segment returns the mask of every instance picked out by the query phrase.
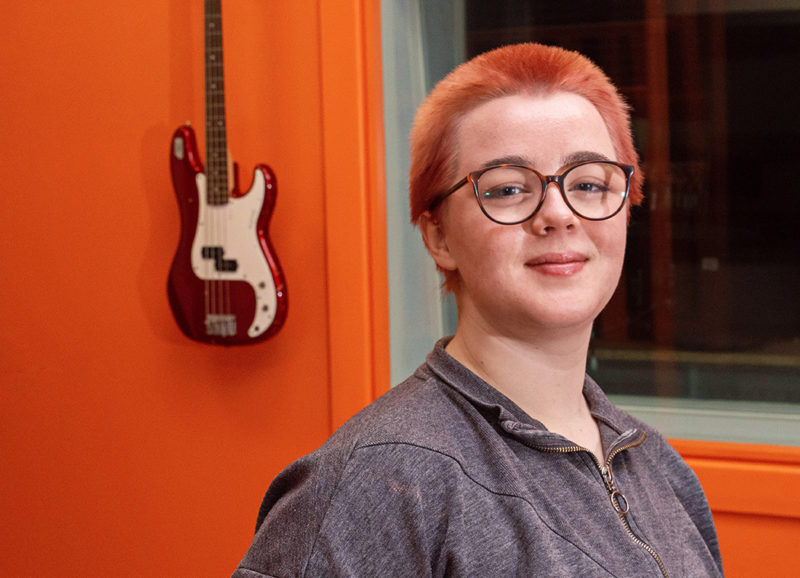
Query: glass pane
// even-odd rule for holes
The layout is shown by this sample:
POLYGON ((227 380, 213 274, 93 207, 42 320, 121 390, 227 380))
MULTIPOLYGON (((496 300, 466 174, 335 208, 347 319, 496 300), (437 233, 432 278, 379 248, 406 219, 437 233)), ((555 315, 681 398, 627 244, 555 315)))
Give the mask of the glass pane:
POLYGON ((450 296, 442 300, 440 288, 441 279, 421 240, 419 231, 411 226, 408 199, 409 150, 408 136, 416 109, 433 85, 464 58, 463 47, 464 16, 461 1, 443 2, 436 0, 381 0, 385 123, 388 265, 390 310, 391 383, 397 384, 411 374, 423 361, 435 341, 443 335, 452 334, 455 329, 455 308, 450 296))
POLYGON ((785 402, 800 402, 800 247, 795 226, 800 219, 800 195, 792 185, 800 153, 800 119, 797 93, 800 44, 800 3, 783 2, 778 9, 763 9, 760 2, 570 2, 503 0, 493 2, 467 1, 467 57, 509 42, 536 41, 578 50, 595 60, 622 90, 632 106, 636 138, 647 178, 645 206, 634 211, 624 280, 612 304, 597 323, 592 369, 611 391, 644 395, 785 402))
MULTIPOLYGON (((583 52, 602 67, 631 104, 635 140, 646 176, 644 206, 633 210, 625 270, 617 293, 597 323, 588 368, 608 393, 615 394, 626 409, 643 409, 668 435, 800 444, 800 242, 796 231, 800 218, 800 196, 793 179, 800 157, 800 58, 800 0, 757 1, 689 0, 571 0, 463 0, 463 59, 504 44, 532 41, 558 45, 583 52), (684 431, 680 416, 698 410, 720 418, 717 433, 684 431), (752 429, 742 434, 737 431, 743 418, 751 419, 752 429), (767 423, 780 423, 779 431, 763 434, 767 423)), ((448 2, 419 2, 424 14, 447 10, 448 2)), ((437 38, 440 46, 452 31, 428 29, 423 38, 437 38)), ((446 71, 428 65, 429 88, 446 71)), ((426 62, 436 62, 435 47, 424 55, 426 62)), ((452 323, 453 311, 443 308, 452 323)))

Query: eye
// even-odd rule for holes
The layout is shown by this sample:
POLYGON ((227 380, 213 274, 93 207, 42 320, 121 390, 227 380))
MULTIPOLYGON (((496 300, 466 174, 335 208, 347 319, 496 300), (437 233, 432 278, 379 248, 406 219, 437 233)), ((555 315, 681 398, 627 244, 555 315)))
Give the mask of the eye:
POLYGON ((564 177, 565 193, 572 198, 576 199, 595 200, 604 199, 608 196, 625 190, 626 175, 619 167, 611 163, 599 162, 581 164, 567 172, 564 177))
POLYGON ((609 189, 607 185, 604 183, 585 181, 574 182, 569 185, 569 190, 586 194, 588 195, 593 194, 603 194, 608 193, 609 189))
POLYGON ((487 200, 507 198, 531 192, 523 184, 515 184, 509 183, 494 186, 481 192, 482 198, 487 200))
POLYGON ((519 206, 527 207, 532 203, 537 203, 541 193, 541 184, 537 174, 526 168, 512 165, 502 165, 488 169, 479 176, 477 186, 480 201, 484 208, 492 206, 494 210, 502 208, 506 209, 519 206))

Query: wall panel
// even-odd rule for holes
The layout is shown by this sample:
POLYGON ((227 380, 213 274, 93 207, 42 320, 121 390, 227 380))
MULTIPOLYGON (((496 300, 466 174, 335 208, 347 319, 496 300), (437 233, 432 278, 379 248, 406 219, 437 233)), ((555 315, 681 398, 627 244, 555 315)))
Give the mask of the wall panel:
MULTIPOLYGON (((278 175, 278 199, 269 232, 289 285, 289 314, 284 328, 271 340, 251 347, 221 348, 191 342, 180 333, 167 305, 166 277, 178 239, 179 218, 168 169, 171 133, 186 120, 194 125, 204 152, 202 3, 188 0, 86 1, 71 3, 36 2, 9 4, 0 27, 4 66, 0 99, 0 171, 7 202, 0 234, 4 331, 0 337, 0 508, 0 574, 23 575, 220 576, 231 572, 251 540, 258 505, 269 481, 284 465, 321 444, 332 431, 332 367, 366 376, 355 386, 367 392, 343 404, 351 413, 372 396, 381 360, 389 355, 367 333, 381 327, 382 292, 371 276, 380 274, 381 256, 372 256, 363 230, 352 250, 368 255, 352 265, 371 303, 364 313, 356 300, 329 301, 330 255, 346 251, 325 210, 332 174, 327 174, 326 128, 337 127, 337 139, 356 148, 376 144, 362 127, 325 124, 326 101, 350 85, 324 74, 319 3, 312 1, 223 1, 229 147, 248 186, 256 163, 269 163, 278 175), (332 321, 352 314, 361 318, 346 362, 330 340, 332 321)), ((342 220, 344 228, 379 222, 360 187, 380 178, 378 163, 363 168, 372 153, 362 152, 338 179, 351 177, 350 187, 336 189, 337 201, 363 217, 358 221, 342 220)), ((362 66, 369 23, 378 17, 367 9, 370 19, 338 32, 344 46, 361 45, 356 66, 362 66)), ((359 1, 343 11, 364 12, 359 1)), ((363 73, 359 90, 367 91, 363 73)))
POLYGON ((678 440, 672 440, 672 444, 683 456, 698 475, 706 493, 715 519, 726 575, 731 577, 760 576, 790 576, 796 573, 795 564, 792 553, 800 542, 800 448, 795 447, 678 440))

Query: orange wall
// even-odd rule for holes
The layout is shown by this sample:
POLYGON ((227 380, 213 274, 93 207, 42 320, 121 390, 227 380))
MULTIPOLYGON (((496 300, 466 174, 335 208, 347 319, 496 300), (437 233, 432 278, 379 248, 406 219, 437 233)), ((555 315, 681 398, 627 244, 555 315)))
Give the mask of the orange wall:
POLYGON ((715 520, 726 575, 731 578, 756 576, 787 577, 797 575, 797 565, 793 555, 800 541, 800 447, 789 447, 679 440, 673 440, 673 444, 696 472, 706 492, 715 520))
MULTIPOLYGON (((6 2, 0 34, 4 71, 0 88, 0 168, 7 205, 0 240, 2 280, 0 366, 0 575, 220 576, 229 574, 250 542, 257 506, 269 480, 288 462, 319 445, 335 427, 387 387, 388 365, 384 210, 381 191, 382 146, 377 2, 369 1, 223 0, 229 144, 246 186, 255 163, 268 162, 278 174, 278 202, 271 225, 273 243, 289 282, 288 322, 274 339, 254 346, 225 349, 199 345, 184 338, 173 321, 166 300, 166 276, 178 238, 178 213, 168 174, 169 139, 176 126, 191 119, 203 144, 202 4, 195 0, 85 1, 69 3, 6 2)), ((728 576, 793 575, 792 551, 800 541, 800 449, 675 441, 676 446, 698 473, 714 510, 728 576)))
POLYGON ((229 145, 247 187, 255 163, 270 163, 278 177, 278 198, 270 233, 288 282, 290 313, 278 336, 255 346, 223 349, 194 343, 182 336, 172 318, 166 299, 166 276, 178 239, 179 218, 168 170, 171 133, 188 119, 196 126, 203 151, 202 2, 192 0, 84 1, 76 2, 5 2, 0 37, 4 69, 0 94, 0 167, 6 204, 0 235, 2 282, 0 356, 0 575, 220 576, 231 573, 251 539, 258 505, 269 481, 287 463, 320 444, 340 422, 385 387, 387 361, 380 205, 370 204, 378 174, 375 118, 365 114, 376 94, 364 74, 377 19, 368 2, 338 2, 336 12, 311 0, 240 0, 223 2, 229 145), (337 50, 346 52, 332 74, 337 50))

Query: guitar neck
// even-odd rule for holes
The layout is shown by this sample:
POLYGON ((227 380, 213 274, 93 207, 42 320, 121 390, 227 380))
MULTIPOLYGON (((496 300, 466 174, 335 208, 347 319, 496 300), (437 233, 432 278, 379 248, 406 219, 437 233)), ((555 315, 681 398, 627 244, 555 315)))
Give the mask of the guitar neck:
POLYGON ((224 96, 223 48, 222 37, 221 0, 205 0, 205 75, 206 139, 206 194, 209 205, 227 204, 229 195, 225 105, 224 96))

